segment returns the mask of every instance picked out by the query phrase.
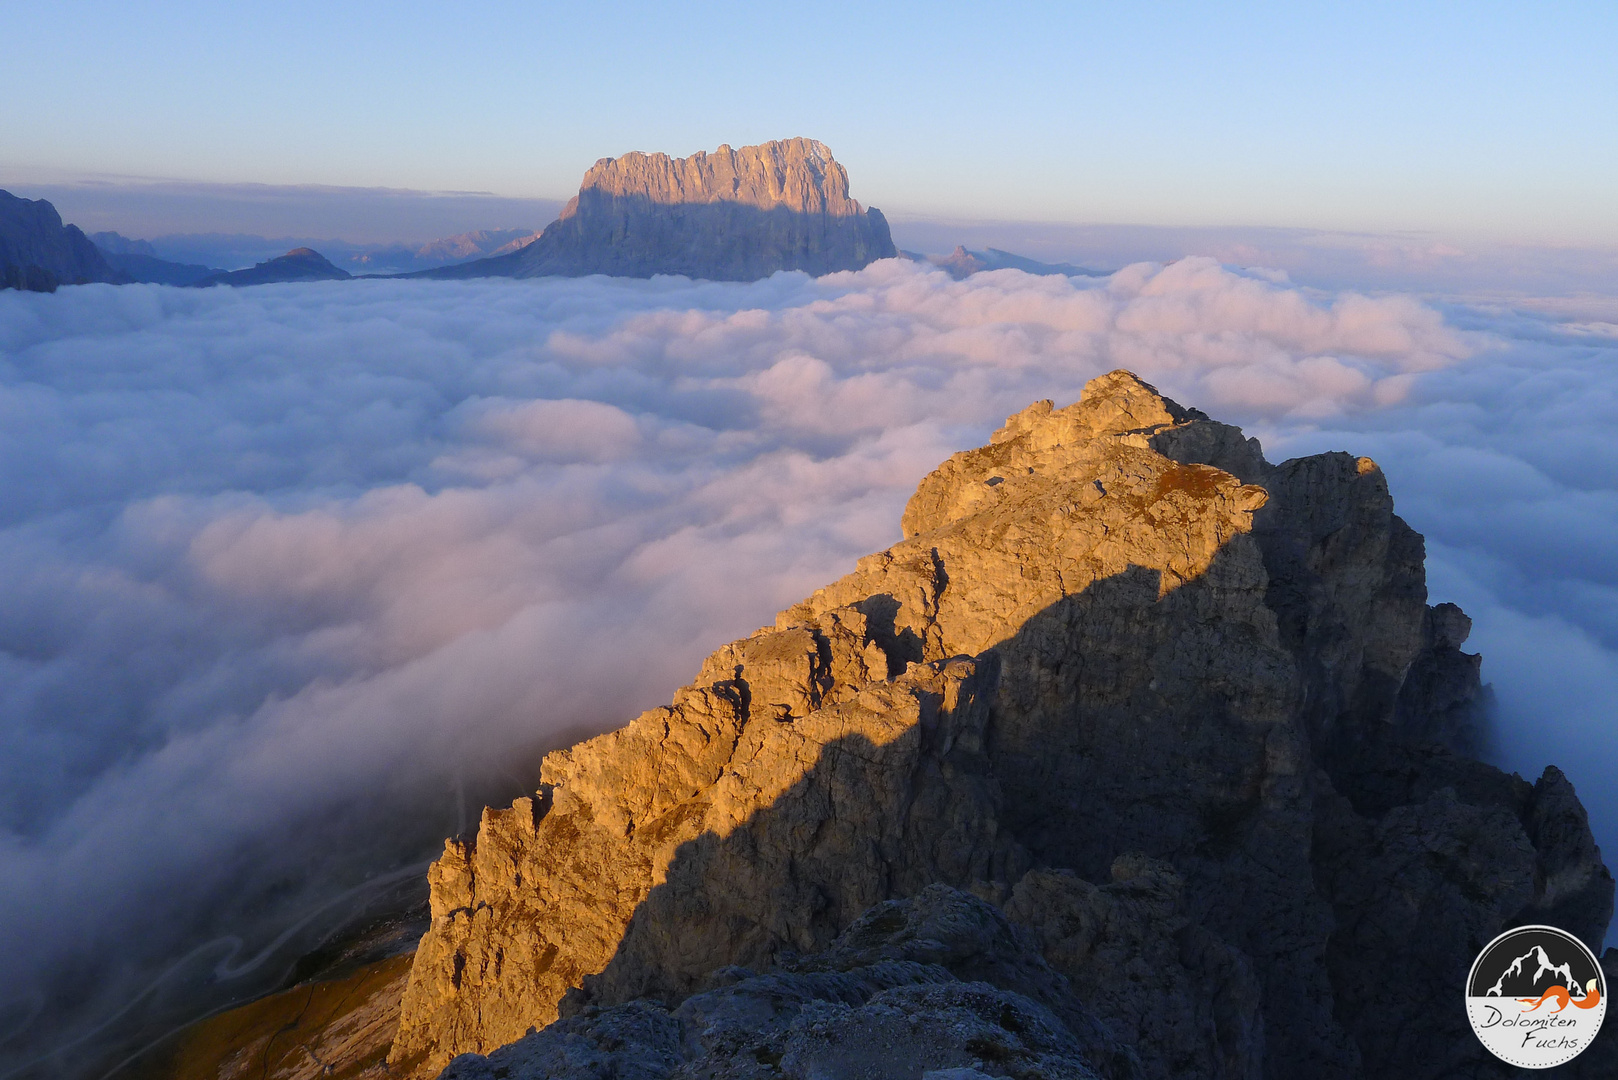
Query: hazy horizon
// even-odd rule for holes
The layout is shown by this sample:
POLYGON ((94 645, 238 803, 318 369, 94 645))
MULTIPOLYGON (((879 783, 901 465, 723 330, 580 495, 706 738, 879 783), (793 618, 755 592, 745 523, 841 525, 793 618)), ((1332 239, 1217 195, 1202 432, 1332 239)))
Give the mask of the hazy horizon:
POLYGON ((420 3, 225 9, 193 3, 12 8, 6 23, 13 46, 0 134, 9 167, 42 180, 83 175, 177 177, 191 183, 259 183, 496 192, 500 198, 565 199, 594 160, 636 149, 681 155, 803 134, 825 141, 849 169, 862 203, 929 217, 1374 231, 1434 230, 1514 243, 1618 243, 1610 177, 1618 174, 1618 141, 1609 137, 1618 107, 1618 11, 1587 2, 1544 7, 1365 4, 1339 9, 1266 2, 1231 8, 1185 2, 1140 7, 1012 3, 989 12, 968 6, 826 4, 807 19, 739 3, 708 9, 703 17, 636 0, 567 10, 495 2, 456 12, 420 3))
MULTIPOLYGON (((1262 226, 1197 226, 939 217, 881 206, 900 249, 939 255, 960 244, 978 251, 993 246, 1047 262, 1068 262, 1107 272, 1140 261, 1166 262, 1189 256, 1209 256, 1229 265, 1283 271, 1300 282, 1323 288, 1501 295, 1574 295, 1605 290, 1618 271, 1618 244, 1514 244, 1441 231, 1390 233, 1262 226)), ((322 252, 345 266, 344 256, 394 246, 413 246, 481 230, 544 228, 562 210, 564 199, 510 199, 483 192, 446 192, 312 185, 226 184, 120 179, 32 182, 16 170, 0 166, 0 187, 22 197, 49 199, 67 221, 90 233, 106 231, 155 242, 161 257, 234 269, 278 255, 294 245, 329 246, 322 252)))

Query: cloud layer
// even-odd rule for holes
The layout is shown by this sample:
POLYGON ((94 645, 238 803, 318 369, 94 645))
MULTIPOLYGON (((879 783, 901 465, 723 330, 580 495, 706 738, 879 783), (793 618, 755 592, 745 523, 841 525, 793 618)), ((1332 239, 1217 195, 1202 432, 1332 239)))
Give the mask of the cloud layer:
MULTIPOLYGON (((528 788, 537 752, 663 701, 709 652, 897 538, 899 511, 921 475, 1035 398, 1071 401, 1092 375, 1129 366, 1177 398, 1263 436, 1272 458, 1330 447, 1372 454, 1388 471, 1402 513, 1428 535, 1435 599, 1458 599, 1470 612, 1506 714, 1499 754, 1517 769, 1562 762, 1590 803, 1608 847, 1618 842, 1618 742, 1599 710, 1618 693, 1618 574, 1602 542, 1618 524, 1618 454, 1603 428, 1612 406, 1617 313, 1610 301, 1437 309, 1404 297, 1319 294, 1191 258, 1082 282, 1002 271, 957 282, 897 260, 816 281, 788 273, 750 285, 596 279, 449 283, 372 281, 205 291, 93 286, 0 299, 0 737, 0 985, 30 987, 0 1019, 20 1026, 53 977, 120 956, 134 974, 208 937, 275 923, 371 873, 417 860, 475 801, 528 788)), ((138 983, 104 979, 109 1003, 138 983)))
POLYGON ((1473 234, 1420 232, 1385 233, 1254 226, 1188 227, 996 221, 932 221, 904 216, 886 207, 895 242, 901 249, 942 253, 961 243, 969 249, 996 247, 1050 262, 1070 261, 1092 269, 1110 270, 1140 261, 1168 261, 1187 255, 1207 256, 1231 266, 1265 268, 1268 275, 1324 288, 1503 297, 1607 293, 1618 267, 1618 245, 1589 242, 1580 245, 1513 243, 1473 234))

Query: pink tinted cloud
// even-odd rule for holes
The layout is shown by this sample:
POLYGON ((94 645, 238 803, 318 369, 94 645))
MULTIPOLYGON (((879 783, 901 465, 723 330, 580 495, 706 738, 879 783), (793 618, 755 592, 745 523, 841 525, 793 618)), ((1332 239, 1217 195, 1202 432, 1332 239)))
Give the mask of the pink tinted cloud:
MULTIPOLYGON (((1085 281, 1000 271, 960 281, 899 260, 815 281, 791 274, 746 286, 683 282, 361 283, 198 294, 149 287, 68 289, 54 297, 0 296, 0 335, 8 365, 0 379, 0 463, 19 481, 0 508, 0 587, 18 600, 0 614, 0 630, 34 650, 0 658, 0 723, 19 803, 0 838, 0 912, 8 976, 24 982, 51 968, 88 925, 103 940, 125 940, 155 918, 128 897, 182 905, 169 886, 186 878, 198 903, 229 885, 230 853, 251 848, 298 816, 367 797, 444 802, 454 775, 496 774, 527 747, 616 724, 665 698, 707 653, 894 539, 902 503, 924 472, 1037 397, 1071 402, 1091 376, 1128 365, 1179 399, 1223 418, 1281 431, 1364 424, 1419 397, 1419 379, 1497 355, 1412 298, 1318 294, 1193 258, 1085 281)), ((178 914, 145 942, 158 951, 184 939, 178 914)))

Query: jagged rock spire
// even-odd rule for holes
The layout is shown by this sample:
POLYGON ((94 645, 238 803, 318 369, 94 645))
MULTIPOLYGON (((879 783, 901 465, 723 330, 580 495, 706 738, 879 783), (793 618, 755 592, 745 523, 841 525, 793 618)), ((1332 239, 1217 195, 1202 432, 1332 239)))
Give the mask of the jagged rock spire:
POLYGON ((1476 657, 1461 653, 1465 618, 1454 606, 1427 607, 1420 537, 1394 514, 1384 475, 1369 459, 1330 453, 1272 465, 1241 431, 1174 403, 1127 371, 1094 379, 1074 406, 1039 402, 1010 419, 987 446, 957 454, 922 481, 904 516, 905 539, 778 616, 775 625, 715 651, 692 684, 619 730, 546 757, 540 794, 485 814, 477 838, 451 840, 431 873, 433 924, 417 955, 391 1060, 396 1070, 429 1076, 460 1051, 488 1051, 590 1004, 684 1000, 729 965, 760 970, 827 947, 870 906, 942 883, 988 898, 1040 941, 1045 960, 1083 992, 1147 1077, 1441 1075, 1467 1070, 1482 1052, 1458 1010, 1434 1015, 1431 1002, 1458 995, 1474 950, 1509 921, 1556 921, 1598 942, 1611 915, 1613 887, 1570 786, 1554 769, 1533 786, 1468 757, 1482 698, 1476 657))

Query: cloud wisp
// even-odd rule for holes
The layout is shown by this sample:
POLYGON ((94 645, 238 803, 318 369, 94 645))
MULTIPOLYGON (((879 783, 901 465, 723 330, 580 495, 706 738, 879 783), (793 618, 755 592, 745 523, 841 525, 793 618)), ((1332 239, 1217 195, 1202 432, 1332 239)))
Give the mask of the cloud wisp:
MULTIPOLYGON (((1612 394, 1610 312, 1537 306, 1437 309, 1404 297, 1317 294, 1192 258, 1084 282, 1001 271, 958 282, 899 260, 817 280, 790 273, 749 285, 593 279, 448 283, 378 281, 210 290, 88 286, 45 296, 0 293, 0 592, 0 985, 28 988, 0 1018, 27 1045, 31 1006, 117 957, 102 1014, 165 960, 221 934, 272 937, 298 912, 425 855, 477 798, 530 788, 537 753, 663 701, 709 652, 897 538, 899 510, 923 473, 1037 397, 1069 402, 1095 373, 1129 366, 1180 400, 1260 433, 1270 450, 1356 449, 1384 462, 1405 515, 1432 540, 1436 599, 1460 599, 1473 613, 1507 715, 1501 753, 1527 768, 1533 724, 1583 730, 1604 743, 1560 756, 1583 793, 1618 776, 1618 746, 1577 717, 1618 685, 1618 588, 1597 539, 1614 525, 1618 462, 1586 403, 1612 394), (1533 663, 1500 655, 1544 641, 1550 624, 1568 640, 1562 716, 1532 718, 1533 663)), ((1609 842, 1618 807, 1595 802, 1609 842)))

